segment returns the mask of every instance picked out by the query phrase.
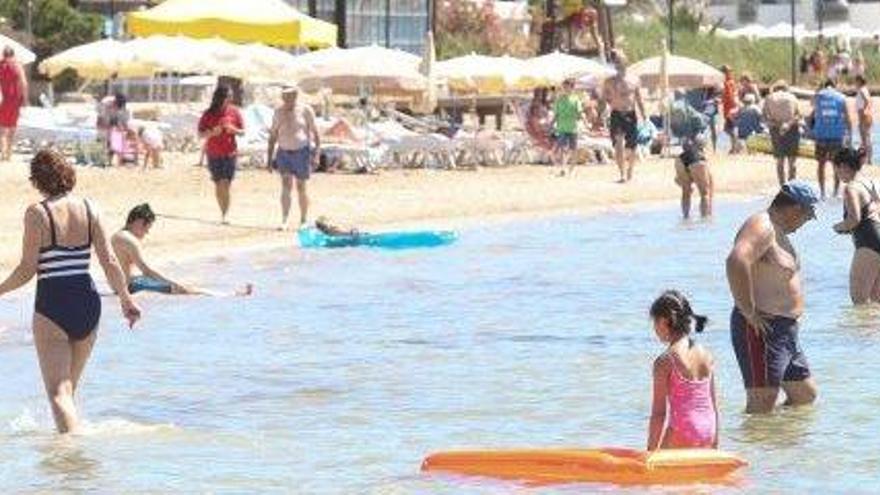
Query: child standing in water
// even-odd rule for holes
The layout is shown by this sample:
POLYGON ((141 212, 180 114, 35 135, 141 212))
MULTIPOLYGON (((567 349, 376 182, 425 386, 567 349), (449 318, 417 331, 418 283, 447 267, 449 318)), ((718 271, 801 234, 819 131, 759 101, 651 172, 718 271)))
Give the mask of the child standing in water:
POLYGON ((718 413, 714 377, 714 360, 710 352, 693 341, 690 336, 692 326, 697 333, 702 332, 708 319, 694 313, 687 299, 677 291, 670 290, 663 293, 651 306, 650 313, 656 334, 660 340, 668 345, 668 349, 655 360, 653 368, 653 401, 647 446, 648 451, 664 448, 718 448, 718 413))

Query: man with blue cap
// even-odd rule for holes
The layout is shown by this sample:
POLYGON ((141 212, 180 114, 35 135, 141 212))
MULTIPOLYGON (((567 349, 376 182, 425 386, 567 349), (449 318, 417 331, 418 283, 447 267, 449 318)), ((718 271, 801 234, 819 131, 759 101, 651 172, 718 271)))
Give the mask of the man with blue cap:
POLYGON ((767 413, 773 411, 781 388, 786 394, 786 405, 803 405, 812 403, 817 395, 817 389, 798 339, 798 319, 803 314, 804 302, 799 260, 788 236, 815 217, 815 206, 820 200, 813 186, 800 181, 792 181, 784 184, 766 211, 751 215, 737 234, 733 248, 727 260, 727 277, 735 305, 731 317, 731 330, 733 346, 747 392, 747 413, 767 413))

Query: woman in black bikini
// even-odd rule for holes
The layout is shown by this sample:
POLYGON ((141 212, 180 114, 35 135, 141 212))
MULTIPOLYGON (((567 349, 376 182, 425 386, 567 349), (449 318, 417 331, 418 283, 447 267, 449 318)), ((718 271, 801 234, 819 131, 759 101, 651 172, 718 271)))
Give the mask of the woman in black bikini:
POLYGON ((865 151, 845 148, 838 152, 834 159, 835 168, 839 178, 845 183, 844 196, 844 220, 833 226, 836 233, 852 235, 855 247, 850 276, 850 294, 854 304, 862 304, 872 302, 880 302, 880 191, 873 180, 862 175, 860 171, 866 160, 865 151))
POLYGON ((123 314, 131 327, 140 317, 140 310, 132 301, 127 289, 123 273, 110 248, 109 240, 93 204, 70 194, 76 182, 75 172, 60 153, 50 150, 40 150, 33 159, 30 171, 32 184, 45 198, 42 202, 32 205, 26 210, 22 258, 18 266, 0 286, 0 296, 21 287, 37 275, 37 282, 33 326, 34 338, 44 382, 57 428, 63 434, 77 429, 78 421, 74 398, 78 382, 92 349, 101 312, 101 301, 89 272, 91 253, 93 247, 110 284, 118 295, 123 314))

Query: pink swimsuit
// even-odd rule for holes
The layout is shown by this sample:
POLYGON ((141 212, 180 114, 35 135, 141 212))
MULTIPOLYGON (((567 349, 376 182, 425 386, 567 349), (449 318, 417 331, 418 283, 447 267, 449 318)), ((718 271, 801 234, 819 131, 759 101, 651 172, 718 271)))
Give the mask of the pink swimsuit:
POLYGON ((709 448, 713 446, 717 428, 716 417, 711 388, 712 384, 712 376, 697 380, 687 379, 679 370, 680 362, 675 356, 670 356, 673 362, 669 380, 668 402, 670 411, 668 423, 668 432, 675 447, 709 448))

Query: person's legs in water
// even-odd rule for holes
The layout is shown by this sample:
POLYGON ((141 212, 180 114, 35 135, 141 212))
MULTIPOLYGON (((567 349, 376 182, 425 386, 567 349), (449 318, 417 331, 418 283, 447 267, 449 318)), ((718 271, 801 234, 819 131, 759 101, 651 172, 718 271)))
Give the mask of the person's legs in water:
POLYGON ((817 159, 817 179, 820 191, 820 196, 822 200, 826 200, 826 183, 825 179, 826 159, 825 154, 817 151, 818 154, 817 159))
POLYGON ((696 185, 700 195, 700 210, 702 218, 707 218, 712 215, 713 183, 708 164, 702 163, 693 165, 690 172, 696 185))
POLYGON ((222 179, 215 182, 215 195, 221 214, 221 223, 225 225, 228 221, 227 217, 230 206, 231 198, 231 180, 222 179))
POLYGON ((786 181, 786 174, 785 165, 786 159, 780 156, 776 158, 777 173, 777 177, 780 188, 786 181))
POLYGON ((67 335, 55 324, 40 314, 35 314, 33 324, 35 345, 37 352, 45 389, 49 399, 53 416, 57 429, 61 433, 72 433, 78 428, 79 422, 74 399, 74 394, 77 381, 87 360, 89 353, 80 351, 78 359, 74 360, 74 347, 69 340, 67 335), (74 364, 77 372, 74 377, 74 364))
POLYGON ((691 206, 691 201, 693 190, 693 182, 690 173, 680 157, 675 160, 676 175, 675 182, 681 189, 681 210, 683 219, 689 219, 691 206))
POLYGON ((794 407, 812 404, 818 398, 818 391, 816 383, 810 378, 800 381, 783 381, 781 385, 786 395, 785 406, 790 406, 794 407))
POLYGON ((880 280, 880 254, 871 249, 864 247, 856 249, 853 256, 850 273, 850 292, 852 303, 858 305, 865 304, 873 301, 880 302, 874 299, 875 288, 880 280))
POLYGON ((280 230, 286 230, 288 226, 288 222, 289 214, 292 202, 292 191, 294 178, 292 174, 281 173, 281 198, 282 220, 280 230))
POLYGON ((71 341, 72 353, 72 359, 71 372, 73 396, 75 399, 78 386, 82 373, 94 347, 98 331, 93 331, 87 338, 80 341, 71 341))
POLYGON ((869 124, 865 125, 860 125, 859 127, 860 139, 861 147, 865 150, 866 154, 866 164, 869 165, 873 164, 872 128, 873 127, 869 124))
POLYGON ((747 395, 746 414, 766 414, 772 412, 776 405, 779 393, 779 387, 762 387, 747 389, 747 395))

